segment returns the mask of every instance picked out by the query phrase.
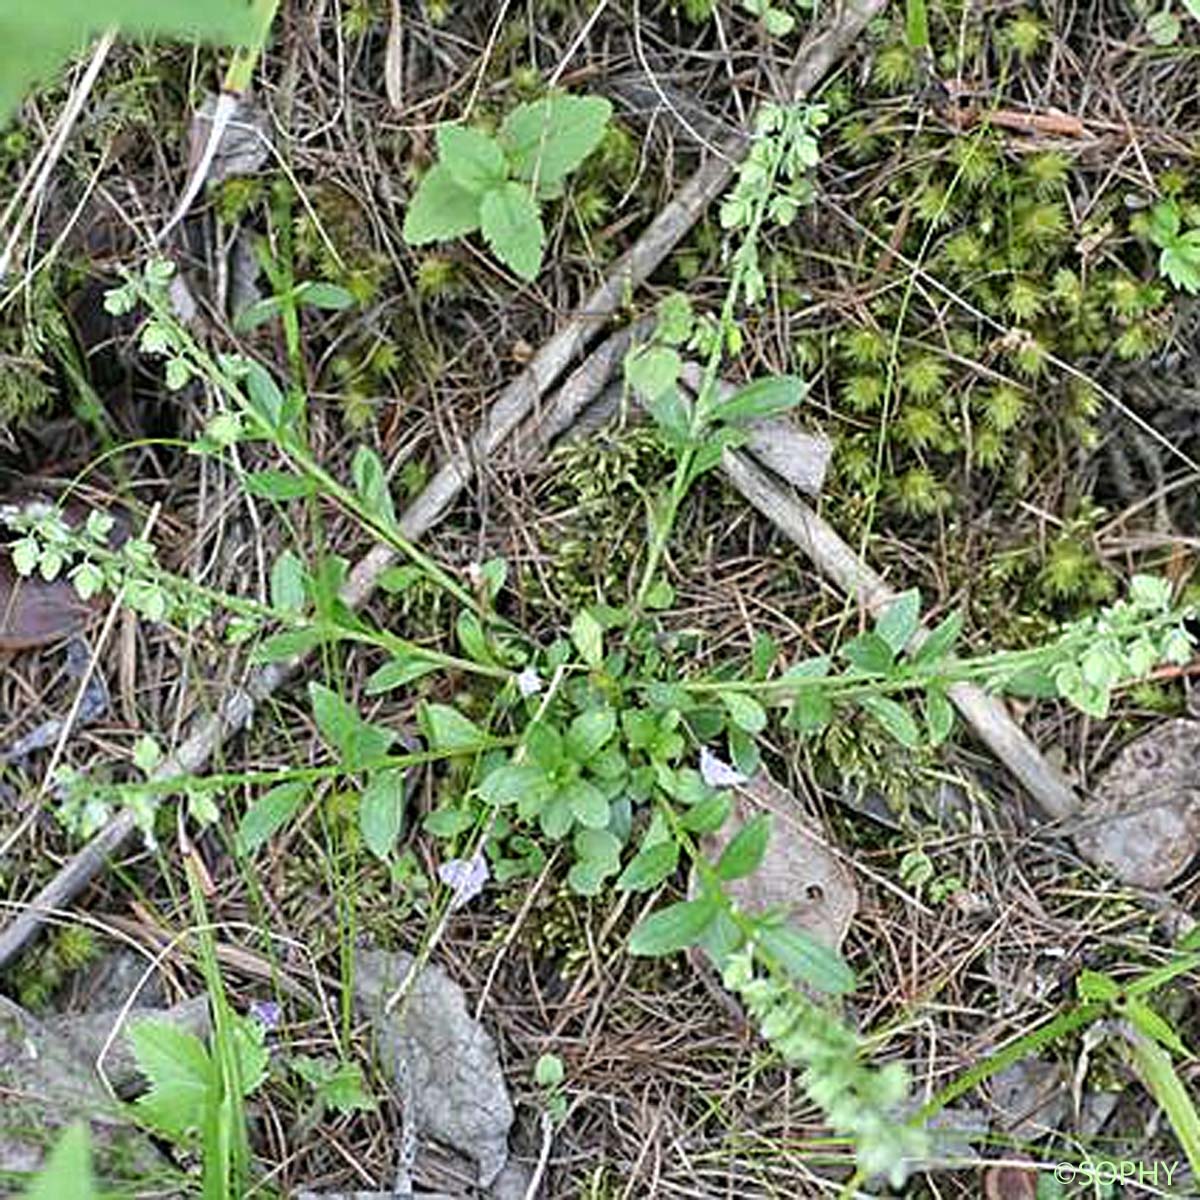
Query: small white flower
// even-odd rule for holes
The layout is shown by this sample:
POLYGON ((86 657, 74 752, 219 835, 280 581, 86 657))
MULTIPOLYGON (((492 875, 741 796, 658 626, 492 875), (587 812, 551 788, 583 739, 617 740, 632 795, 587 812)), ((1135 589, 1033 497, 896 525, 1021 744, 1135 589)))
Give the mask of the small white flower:
POLYGON ((453 889, 454 894, 450 902, 450 909, 453 911, 463 906, 479 895, 490 876, 488 865, 480 850, 470 860, 456 859, 449 860, 438 867, 437 872, 439 880, 447 886, 453 889))
POLYGON ((723 761, 706 746, 701 747, 699 769, 702 778, 707 785, 716 788, 724 788, 746 783, 749 778, 723 761))
POLYGON ((542 682, 538 673, 533 667, 525 667, 516 677, 517 685, 522 697, 529 697, 538 694, 542 689, 542 682))

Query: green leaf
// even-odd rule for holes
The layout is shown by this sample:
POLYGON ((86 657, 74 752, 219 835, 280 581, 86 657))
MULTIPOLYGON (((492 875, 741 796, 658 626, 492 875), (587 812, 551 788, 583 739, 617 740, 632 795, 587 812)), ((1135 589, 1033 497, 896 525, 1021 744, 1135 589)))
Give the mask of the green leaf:
POLYGON ((397 655, 374 671, 368 678, 364 686, 364 692, 368 695, 381 694, 405 685, 438 670, 441 666, 436 662, 414 655, 397 655))
POLYGON ((534 1080, 539 1087, 548 1088, 555 1088, 563 1082, 565 1075, 565 1070, 562 1060, 556 1055, 549 1053, 540 1055, 535 1065, 534 1080))
POLYGON ((64 1130, 49 1153, 41 1170, 24 1195, 24 1200, 97 1200, 98 1194, 93 1173, 90 1138, 87 1125, 81 1121, 76 1121, 64 1130))
POLYGON ((540 185, 556 186, 586 158, 600 142, 612 112, 612 106, 608 100, 597 97, 554 96, 516 107, 505 119, 499 132, 513 173, 526 182, 536 179, 540 185))
POLYGON ((890 648, 895 656, 900 655, 919 625, 920 615, 920 592, 916 589, 910 589, 896 597, 876 622, 874 631, 890 648))
POLYGON ((355 296, 348 289, 328 281, 304 281, 295 288, 295 297, 298 303, 325 311, 342 311, 354 306, 357 302, 355 296))
POLYGON ((180 1139, 188 1130, 201 1127, 218 1088, 217 1072, 205 1047, 197 1037, 164 1020, 143 1018, 129 1025, 128 1035, 138 1067, 150 1083, 150 1090, 136 1101, 135 1108, 141 1118, 153 1127, 174 1139, 180 1139))
POLYGON ((745 877, 753 873, 761 864, 767 848, 771 831, 771 814, 759 813, 742 826, 726 846, 715 868, 717 877, 726 882, 745 877))
POLYGON ((731 424, 741 425, 773 417, 793 409, 803 401, 807 388, 803 380, 795 376, 779 375, 756 380, 727 399, 714 405, 711 411, 712 418, 731 424))
POLYGON ((247 491, 257 497, 280 501, 302 498, 315 495, 319 489, 315 480, 288 472, 273 470, 266 470, 246 475, 243 480, 247 491))
POLYGON ((627 385, 645 402, 653 402, 677 384, 682 368, 682 360, 678 352, 668 347, 659 345, 637 346, 627 354, 624 361, 624 374, 627 385))
POLYGON ((454 708, 443 704, 424 703, 419 710, 419 722, 431 749, 438 751, 467 751, 479 749, 488 737, 482 729, 454 708))
POLYGON ((457 185, 473 195, 481 197, 484 193, 504 182, 507 173, 504 153, 496 140, 479 130, 458 125, 441 125, 436 132, 440 160, 457 185))
POLYGON ((581 609, 572 621, 570 632, 571 640, 587 665, 594 669, 600 668, 603 658, 603 628, 589 609, 581 609))
POLYGON ((479 789, 481 797, 489 804, 497 806, 512 804, 534 793, 548 790, 549 785, 545 775, 539 767, 528 764, 507 763, 495 768, 483 779, 479 789))
POLYGON ((302 612, 306 604, 305 571, 304 565, 295 553, 290 550, 285 549, 276 559, 272 566, 270 583, 271 606, 281 612, 292 615, 302 612))
POLYGON ((403 236, 406 243, 416 246, 436 241, 445 241, 472 233, 480 227, 480 198, 458 185, 445 164, 437 164, 426 173, 409 205, 403 227, 403 236))
POLYGON ((247 333, 278 317, 281 311, 282 301, 278 296, 268 296, 249 304, 239 310, 234 318, 233 325, 235 332, 247 333))
POLYGON ((916 665, 931 666, 940 662, 949 656, 961 633, 963 626, 963 617, 961 611, 954 611, 945 617, 921 643, 910 656, 910 660, 916 665))
POLYGON ((1171 246, 1162 250, 1159 259, 1159 270, 1179 289, 1193 295, 1200 291, 1200 245, 1193 250, 1186 240, 1191 234, 1182 237, 1171 246))
POLYGON ((314 627, 291 630, 264 639, 255 649, 251 657, 251 662, 256 664, 285 661, 301 656, 327 641, 334 640, 330 630, 314 627))
POLYGON ((818 942, 809 934, 793 925, 784 924, 762 928, 758 936, 759 943, 796 981, 827 994, 838 995, 850 993, 856 987, 854 974, 837 952, 818 942))
POLYGON ((364 843, 375 856, 385 860, 391 855, 402 826, 405 800, 404 771, 396 769, 385 769, 373 773, 361 794, 359 810, 359 823, 364 843))
POLYGON ((930 46, 926 0, 906 0, 906 41, 910 49, 917 51, 928 50, 930 46))
POLYGON ((303 781, 288 781, 268 790, 248 807, 239 824, 236 836, 238 852, 247 855, 253 854, 287 823, 301 809, 309 794, 309 785, 303 781))
POLYGON ((611 814, 610 805, 603 792, 593 784, 583 779, 577 779, 560 788, 559 797, 568 804, 571 815, 581 824, 592 829, 602 829, 608 825, 611 814))
POLYGON ((352 461, 351 472, 356 492, 370 514, 387 527, 393 527, 396 522, 394 506, 384 466, 377 453, 370 447, 363 445, 358 447, 352 461))
POLYGON ((668 839, 643 846, 617 879, 615 886, 618 890, 636 892, 649 890, 659 885, 676 870, 679 858, 679 847, 675 841, 668 839))
POLYGON ((537 205, 525 184, 510 181, 492 189, 485 194, 480 205, 480 226, 484 238, 495 255, 521 278, 532 281, 537 275, 541 266, 545 235, 537 205))
POLYGON ((1170 9, 1164 9, 1149 16, 1146 21, 1146 32, 1155 45, 1162 47, 1174 45, 1179 39, 1181 32, 1181 22, 1170 9))
POLYGON ((62 61, 83 49, 89 37, 113 26, 128 34, 249 44, 256 35, 254 12, 243 0, 175 0, 168 4, 155 0, 49 0, 43 4, 8 3, 0 15, 0 124, 7 120, 22 95, 35 81, 48 78, 62 61))
POLYGON ((618 869, 622 842, 612 833, 604 828, 585 828, 576 831, 572 842, 577 858, 598 863, 610 868, 609 873, 614 873, 618 869))
POLYGON ((270 431, 278 431, 282 424, 286 406, 286 401, 274 378, 259 363, 251 362, 246 369, 245 382, 249 408, 270 431))
POLYGON ((711 795, 693 805, 679 817, 681 827, 690 832, 703 834, 714 832, 723 826, 732 809, 732 800, 728 792, 721 791, 711 795))
POLYGON ((882 696, 865 696, 859 699, 860 706, 880 723, 899 743, 907 748, 914 749, 920 745, 921 741, 919 730, 909 711, 897 702, 882 696))
POLYGON ((799 688, 794 696, 785 721, 788 727, 800 733, 815 733, 825 728, 832 719, 834 710, 832 702, 824 691, 815 687, 799 688))
POLYGON ((735 725, 746 732, 752 734, 760 733, 767 725, 767 717, 765 710, 755 699, 745 692, 719 692, 719 698, 726 708, 735 725))
POLYGON ((474 823, 474 818, 468 810, 452 807, 442 807, 428 814, 422 822, 423 829, 434 836, 447 839, 455 837, 471 827, 474 823))
POLYGON ((1082 970, 1076 980, 1076 990, 1080 999, 1088 1002, 1111 1003, 1121 995, 1121 986, 1108 975, 1091 970, 1082 970))
POLYGON ((344 766, 349 770, 356 770, 374 763, 386 755, 396 736, 392 731, 364 722, 356 709, 330 688, 312 681, 308 688, 315 721, 324 740, 341 755, 344 766))
POLYGON ((611 708, 594 708, 580 714, 573 719, 566 733, 566 751, 576 762, 585 763, 595 756, 614 734, 617 726, 616 716, 611 708))
POLYGON ((689 444, 691 437, 691 410, 688 402, 677 388, 669 388, 654 399, 644 401, 644 406, 660 429, 674 445, 681 447, 689 444))
POLYGON ((925 697, 925 716, 931 745, 937 747, 946 740, 953 728, 954 720, 954 711, 943 688, 929 687, 925 697))
POLYGON ((686 948, 696 943, 721 910, 719 904, 709 896, 697 899, 678 902, 643 919, 631 932, 628 945, 629 954, 642 956, 664 956, 686 948))
POLYGON ((1174 1028, 1158 1013, 1141 1000, 1129 999, 1124 1008, 1125 1014, 1137 1030, 1165 1047, 1173 1053, 1185 1058, 1191 1057, 1187 1048, 1174 1028))
POLYGON ((877 674, 890 674, 894 663, 894 652, 890 644, 876 632, 870 631, 858 635, 841 648, 841 655, 860 671, 877 674))

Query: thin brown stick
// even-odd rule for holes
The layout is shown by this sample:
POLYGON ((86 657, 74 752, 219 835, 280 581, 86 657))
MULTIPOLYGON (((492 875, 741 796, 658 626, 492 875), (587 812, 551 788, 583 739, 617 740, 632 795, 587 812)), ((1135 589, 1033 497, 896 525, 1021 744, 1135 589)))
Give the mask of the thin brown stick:
MULTIPOLYGON (((710 202, 724 190, 749 144, 746 136, 736 136, 723 145, 722 154, 707 159, 583 304, 581 311, 544 345, 520 377, 501 394, 466 452, 449 459, 399 520, 401 530, 410 541, 419 538, 443 517, 482 461, 493 453, 550 390, 570 364, 586 350, 621 307, 629 293, 644 282, 697 221, 710 202)), ((0 968, 12 960, 39 931, 46 912, 66 906, 103 868, 110 857, 122 847, 137 827, 133 815, 125 808, 63 866, 0 935, 0 968)), ((300 668, 302 659, 254 670, 245 688, 232 693, 154 773, 154 780, 198 773, 222 744, 249 725, 256 708, 300 668)), ((827 30, 802 46, 788 79, 787 94, 796 101, 810 95, 831 67, 855 44, 870 20, 884 10, 888 0, 845 0, 827 30)), ((346 604, 357 609, 370 597, 382 572, 395 562, 396 551, 377 545, 354 566, 341 595, 346 604)))

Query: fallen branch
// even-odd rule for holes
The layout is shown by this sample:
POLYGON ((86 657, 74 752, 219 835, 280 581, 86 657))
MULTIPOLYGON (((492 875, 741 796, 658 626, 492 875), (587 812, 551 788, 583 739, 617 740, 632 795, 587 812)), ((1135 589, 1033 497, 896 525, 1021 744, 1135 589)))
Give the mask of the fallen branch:
MULTIPOLYGON (((710 202, 724 190, 748 146, 747 136, 729 138, 718 155, 708 158, 615 266, 606 279, 586 300, 580 312, 544 345, 520 376, 498 398, 467 451, 448 460, 399 520, 400 529, 412 541, 423 535, 440 520, 476 470, 527 417, 575 359, 585 352, 633 291, 646 280, 697 221, 710 202)), ((67 906, 135 832, 136 823, 130 810, 122 810, 61 868, 0 935, 0 968, 12 960, 38 932, 48 912, 67 906)), ((303 658, 254 670, 245 688, 235 691, 153 772, 157 781, 200 772, 221 744, 248 726, 257 707, 302 667, 303 658)), ((845 0, 827 30, 802 46, 787 82, 787 94, 795 101, 810 95, 834 63, 856 43, 870 20, 883 11, 888 0, 845 0)), ((373 594, 379 577, 395 560, 395 551, 377 545, 355 565, 341 595, 351 608, 359 608, 373 594)))

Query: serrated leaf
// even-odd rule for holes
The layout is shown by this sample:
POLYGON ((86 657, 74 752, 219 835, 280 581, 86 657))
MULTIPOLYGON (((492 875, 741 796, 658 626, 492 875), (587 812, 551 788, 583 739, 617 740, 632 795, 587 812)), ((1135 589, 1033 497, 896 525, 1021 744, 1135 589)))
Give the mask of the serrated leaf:
POLYGON ((616 881, 616 889, 623 891, 645 891, 656 887, 676 870, 679 858, 679 848, 675 840, 665 840, 644 846, 629 863, 616 881))
POLYGON ((475 196, 480 196, 506 179, 506 166, 504 153, 496 140, 481 131, 464 126, 441 125, 436 134, 441 165, 445 166, 455 183, 461 188, 475 196))
POLYGON ((262 846, 300 810, 309 795, 309 785, 303 781, 289 781, 270 789, 249 806, 239 824, 236 837, 239 852, 247 855, 255 853, 262 846))
POLYGON ((359 806, 359 825, 364 844, 377 857, 384 860, 390 857, 400 832, 403 820, 405 795, 403 770, 387 769, 373 773, 361 794, 359 806))
POLYGON ((914 749, 920 745, 921 741, 919 730, 912 716, 906 708, 889 698, 881 696, 864 696, 859 701, 860 706, 884 727, 899 743, 907 748, 914 749))
POLYGON ((309 693, 315 721, 324 740, 340 754, 344 766, 349 770, 356 770, 374 763, 386 755, 396 736, 392 731, 365 722, 354 707, 325 685, 314 682, 309 684, 309 693))
POLYGON ((412 682, 439 669, 439 664, 415 655, 397 655, 373 672, 364 685, 364 692, 368 695, 381 694, 412 682))
POLYGON ((806 383, 796 376, 779 375, 756 380, 725 400, 714 405, 710 413, 714 419, 737 425, 746 424, 776 416, 791 410, 802 402, 806 393, 806 383))
POLYGON ((164 1020, 144 1019, 131 1023, 127 1035, 139 1069, 150 1083, 150 1090, 136 1101, 135 1108, 146 1123, 177 1140, 190 1130, 201 1126, 217 1086, 217 1073, 207 1050, 197 1037, 164 1020))
POLYGON ((426 173, 408 207, 403 227, 403 238, 410 245, 417 246, 436 241, 445 241, 470 234, 480 227, 480 198, 458 185, 446 165, 438 163, 426 173))
POLYGON ((760 865, 766 852, 771 832, 771 814, 759 813, 741 827, 725 847, 715 868, 717 877, 726 882, 746 877, 754 872, 760 865))
POLYGON ((767 724, 767 715, 761 704, 745 692, 719 692, 719 697, 736 726, 748 733, 753 734, 761 732, 767 724))
POLYGON ((612 112, 612 103, 601 97, 554 96, 518 106, 503 121, 499 134, 513 172, 518 178, 527 182, 536 179, 540 185, 553 187, 558 184, 585 159, 600 142, 612 112))
POLYGON ((5 123, 24 92, 36 81, 48 78, 62 61, 84 48, 89 36, 114 26, 127 33, 148 37, 157 36, 247 44, 256 36, 254 11, 241 0, 174 0, 169 4, 153 0, 50 0, 41 4, 11 3, 0 16, 0 125, 5 123))
POLYGON ((916 589, 910 589, 895 598, 876 622, 874 632, 887 643, 894 655, 899 656, 920 624, 920 592, 916 589))
POLYGON ((49 1153, 41 1170, 30 1186, 23 1194, 23 1200, 96 1200, 98 1196, 92 1165, 91 1145, 87 1124, 78 1120, 64 1130, 49 1153))
POLYGON ((842 995, 853 991, 855 984, 854 974, 837 952, 817 941, 809 934, 793 925, 785 924, 761 929, 758 936, 760 945, 798 982, 830 995, 842 995))
POLYGON ((673 953, 695 944, 720 912, 719 904, 711 898, 702 898, 678 902, 643 919, 631 932, 628 944, 629 953, 641 956, 661 956, 673 953))
POLYGON ((483 196, 480 206, 480 228, 485 240, 497 258, 523 279, 532 280, 537 276, 541 266, 545 235, 537 204, 524 184, 510 181, 491 189, 483 196))
POLYGON ((454 708, 445 704, 425 703, 419 709, 419 721, 431 749, 438 751, 467 751, 477 749, 486 739, 486 735, 482 729, 454 708))

